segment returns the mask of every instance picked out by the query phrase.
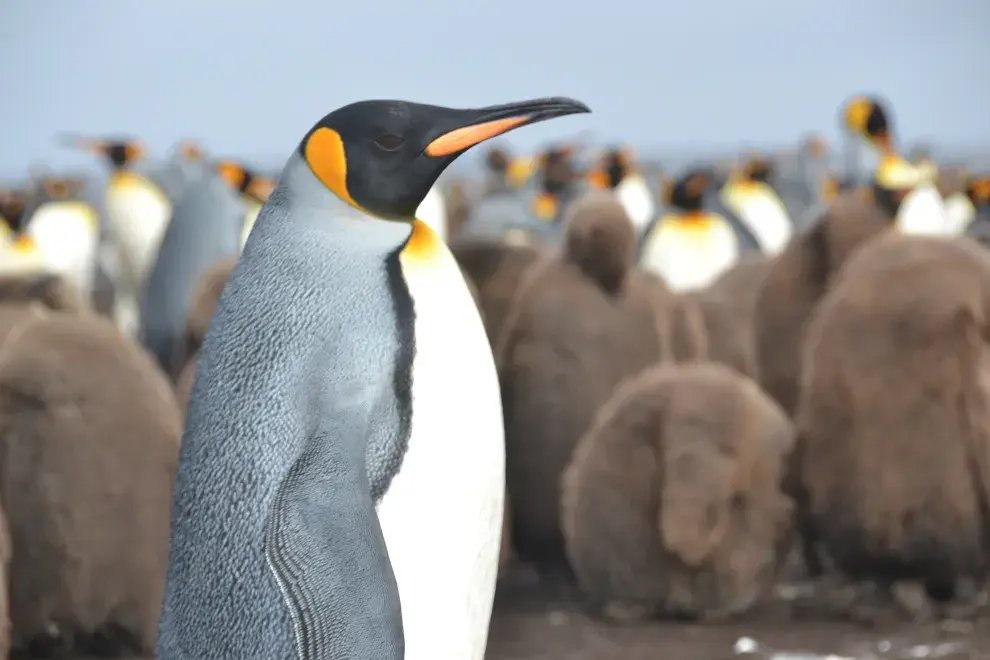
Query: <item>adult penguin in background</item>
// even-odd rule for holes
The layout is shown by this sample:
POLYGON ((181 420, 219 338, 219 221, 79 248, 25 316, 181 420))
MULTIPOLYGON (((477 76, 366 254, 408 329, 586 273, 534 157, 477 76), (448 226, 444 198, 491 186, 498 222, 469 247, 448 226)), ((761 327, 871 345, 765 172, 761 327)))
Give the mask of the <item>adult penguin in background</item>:
POLYGON ((139 142, 128 140, 101 140, 74 138, 65 141, 72 146, 86 150, 106 159, 112 169, 106 185, 104 202, 108 223, 108 237, 116 249, 117 272, 115 298, 115 320, 126 333, 136 335, 139 328, 139 298, 146 279, 154 264, 157 252, 171 215, 171 203, 163 190, 148 177, 133 170, 131 165, 144 156, 144 148, 139 142))
POLYGON ((163 166, 155 169, 149 176, 165 193, 173 205, 181 198, 188 186, 201 179, 209 169, 209 165, 206 152, 201 145, 190 139, 180 141, 173 149, 171 156, 163 166))
POLYGON ((469 239, 483 238, 490 239, 502 239, 506 242, 516 245, 528 245, 534 241, 541 228, 533 219, 526 206, 526 198, 513 188, 509 180, 509 171, 512 161, 510 155, 500 148, 494 147, 486 154, 485 169, 485 185, 481 196, 469 211, 467 218, 458 238, 469 239))
POLYGON ((757 156, 749 159, 739 171, 735 173, 721 189, 719 194, 721 199, 739 218, 747 227, 758 243, 762 253, 771 256, 776 255, 786 246, 793 233, 793 223, 780 196, 770 182, 775 169, 766 158, 757 156))
POLYGON ((220 260, 236 258, 240 251, 245 218, 245 206, 241 199, 244 194, 238 182, 231 180, 230 170, 235 167, 244 179, 251 175, 238 166, 226 161, 216 166, 217 173, 205 174, 197 183, 190 183, 186 191, 176 204, 159 250, 156 262, 144 287, 141 304, 141 341, 153 355, 166 373, 174 373, 176 352, 185 328, 194 290, 204 273, 220 260))
POLYGON ((18 233, 23 229, 24 225, 27 200, 27 193, 22 190, 16 190, 0 189, 0 245, 6 244, 18 233))
POLYGON ((530 212, 535 221, 543 229, 541 237, 551 242, 558 242, 562 235, 561 219, 567 206, 587 190, 576 170, 574 162, 574 149, 569 145, 559 145, 548 148, 539 159, 539 169, 537 175, 537 186, 530 200, 530 212))
POLYGON ((970 178, 966 186, 966 196, 973 208, 973 217, 965 229, 965 234, 990 248, 990 176, 970 178))
POLYGON ((872 176, 872 193, 883 210, 893 214, 901 231, 912 234, 949 235, 949 222, 945 212, 944 202, 935 185, 938 172, 932 166, 912 165, 896 151, 891 115, 886 104, 876 97, 860 96, 848 101, 843 112, 843 122, 847 132, 869 145, 880 160, 872 176))
POLYGON ((48 272, 64 277, 85 300, 92 299, 97 252, 100 236, 100 215, 92 205, 84 200, 83 193, 85 182, 79 179, 47 177, 40 181, 39 202, 25 223, 26 231, 42 254, 48 272))
POLYGON ((705 169, 693 169, 686 172, 678 181, 667 181, 663 195, 663 203, 670 208, 670 212, 659 219, 647 232, 640 249, 640 263, 642 267, 662 277, 673 291, 677 292, 703 288, 715 280, 719 275, 733 266, 745 250, 758 250, 759 246, 755 238, 737 218, 732 221, 725 215, 706 210, 706 196, 712 185, 712 173, 705 169))
POLYGON ((654 198, 643 177, 635 168, 633 155, 630 150, 617 147, 609 147, 601 157, 597 165, 590 173, 588 181, 592 188, 613 190, 629 216, 638 236, 642 236, 648 225, 655 218, 656 206, 654 198))
POLYGON ((504 492, 504 448, 498 380, 482 322, 457 263, 437 234, 413 216, 443 170, 469 147, 524 125, 590 110, 571 99, 549 98, 476 109, 454 109, 397 101, 364 101, 342 107, 317 122, 290 157, 223 292, 198 361, 182 445, 174 499, 170 561, 156 657, 160 659, 220 657, 482 660, 495 587, 504 492))
POLYGON ((222 178, 234 189, 245 207, 240 235, 240 246, 244 245, 254 225, 263 205, 267 200, 275 186, 274 181, 257 173, 243 164, 232 160, 223 160, 217 166, 217 170, 222 178))

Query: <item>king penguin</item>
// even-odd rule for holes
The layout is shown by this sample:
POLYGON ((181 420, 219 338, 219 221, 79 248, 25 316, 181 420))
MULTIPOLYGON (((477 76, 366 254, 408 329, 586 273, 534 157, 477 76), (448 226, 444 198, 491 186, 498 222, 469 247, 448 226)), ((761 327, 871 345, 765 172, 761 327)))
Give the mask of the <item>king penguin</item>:
POLYGON ((642 236, 650 222, 655 218, 656 204, 653 196, 644 178, 634 167, 634 157, 630 149, 611 147, 606 150, 590 173, 589 184, 594 189, 612 189, 626 211, 636 231, 638 237, 642 236))
POLYGON ((237 258, 241 250, 245 219, 245 208, 239 188, 231 185, 220 174, 235 166, 225 161, 211 171, 203 171, 198 180, 187 181, 185 193, 177 200, 153 267, 143 290, 141 304, 141 342, 154 355, 165 372, 177 377, 178 366, 173 361, 193 303, 195 290, 203 275, 220 261, 237 258))
POLYGON ((437 234, 414 214, 443 170, 469 147, 524 125, 590 110, 569 98, 549 98, 476 109, 454 109, 397 101, 361 101, 333 111, 313 126, 287 161, 275 190, 263 208, 217 306, 199 356, 181 448, 173 502, 170 556, 156 655, 159 660, 235 658, 338 660, 483 660, 498 563, 504 487, 504 447, 499 386, 484 327, 456 261, 437 234))
POLYGON ((41 182, 41 195, 39 204, 25 223, 25 231, 33 240, 44 259, 49 272, 61 276, 75 288, 85 301, 92 298, 97 252, 100 236, 100 216, 96 209, 82 197, 84 182, 80 180, 46 177, 41 182))
POLYGON ((109 239, 114 246, 117 266, 115 315, 118 325, 130 335, 136 336, 139 328, 139 296, 148 275, 155 262, 159 246, 171 215, 171 202, 161 187, 145 176, 133 170, 131 165, 143 157, 145 149, 138 142, 126 140, 107 141, 75 138, 67 141, 70 145, 84 149, 106 159, 112 169, 106 185, 104 201, 108 224, 109 239))
POLYGON ((239 195, 245 207, 244 220, 240 235, 241 247, 245 244, 250 233, 264 204, 274 188, 274 182, 266 177, 262 176, 243 164, 232 160, 223 160, 217 164, 217 170, 221 176, 239 195))
POLYGON ((964 228, 964 233, 986 245, 990 245, 990 176, 970 177, 967 182, 965 194, 972 208, 971 216, 964 228))
POLYGON ((682 292, 706 287, 725 271, 735 265, 743 251, 758 251, 758 243, 738 219, 732 220, 722 213, 705 209, 714 177, 710 170, 692 168, 677 180, 665 180, 662 197, 665 205, 669 207, 669 213, 658 219, 648 230, 640 248, 640 263, 646 269, 662 277, 673 291, 682 292))
POLYGON ((885 103, 876 97, 859 96, 852 99, 846 104, 843 116, 844 127, 853 135, 866 142, 880 159, 873 176, 874 195, 882 196, 884 191, 897 190, 899 198, 896 205, 896 227, 904 233, 928 235, 949 235, 950 223, 945 211, 944 202, 935 184, 938 174, 937 169, 927 166, 912 165, 898 153, 895 147, 894 134, 890 112, 885 103))
POLYGON ((789 241, 793 233, 793 223, 780 196, 770 182, 774 167, 763 157, 753 157, 748 159, 741 169, 733 174, 721 189, 719 194, 722 201, 745 224, 756 239, 763 254, 773 256, 782 251, 789 241))

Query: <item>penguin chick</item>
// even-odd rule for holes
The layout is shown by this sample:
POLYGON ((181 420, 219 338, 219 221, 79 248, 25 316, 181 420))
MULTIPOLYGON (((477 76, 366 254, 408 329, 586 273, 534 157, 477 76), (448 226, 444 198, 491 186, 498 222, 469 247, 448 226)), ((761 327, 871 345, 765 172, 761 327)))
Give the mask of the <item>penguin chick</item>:
POLYGON ((213 657, 415 660, 482 660, 496 582, 504 493, 504 453, 497 377, 482 321, 457 263, 440 237, 415 214, 445 168, 470 147, 524 125, 590 110, 571 99, 550 98, 475 109, 456 109, 392 100, 364 101, 341 107, 322 118, 306 133, 286 163, 277 186, 260 213, 216 308, 196 364, 176 482, 170 558, 156 657, 160 660, 213 657))
POLYGON ((763 256, 749 255, 723 274, 710 287, 687 294, 697 305, 703 318, 707 341, 707 355, 711 361, 727 365, 743 375, 758 380, 758 370, 755 352, 755 312, 756 300, 763 283, 773 264, 773 260, 763 256))
POLYGON ((827 287, 832 276, 855 249, 893 227, 893 219, 854 190, 839 195, 814 225, 794 238, 783 252, 776 256, 757 295, 755 311, 755 345, 757 366, 761 385, 791 415, 795 409, 800 368, 800 348, 807 319, 827 287))
POLYGON ((26 303, 37 302, 51 310, 77 314, 83 314, 90 311, 90 306, 79 294, 75 287, 71 286, 63 277, 51 274, 39 275, 16 275, 0 276, 0 303, 26 303))
POLYGON ((784 468, 793 444, 793 428, 782 410, 750 380, 721 365, 701 362, 689 365, 658 365, 623 383, 597 414, 590 430, 581 438, 562 480, 562 520, 567 552, 582 590, 608 614, 643 617, 653 615, 714 619, 747 611, 771 585, 787 551, 793 502, 780 491, 784 468))
POLYGON ((960 586, 982 582, 986 574, 986 550, 990 484, 986 458, 990 450, 990 356, 985 340, 990 327, 990 255, 968 240, 890 234, 864 245, 844 264, 810 320, 803 349, 801 389, 796 421, 798 440, 793 481, 809 566, 817 568, 819 547, 849 579, 876 583, 885 591, 897 580, 919 580, 936 604, 952 600, 960 586))
POLYGON ((119 333, 111 323, 94 315, 80 315, 10 304, 0 306, 0 429, 4 459, 0 468, 0 483, 13 541, 10 590, 13 652, 45 657, 54 652, 143 655, 153 650, 168 549, 168 516, 180 434, 180 420, 170 388, 146 353, 119 333))
POLYGON ((569 210, 565 223, 565 250, 530 266, 521 284, 495 353, 501 381, 506 437, 506 480, 513 499, 513 540, 521 559, 536 562, 544 572, 567 569, 559 523, 559 478, 579 438, 588 428, 595 411, 606 401, 617 382, 672 354, 663 309, 658 301, 654 282, 632 267, 634 231, 619 202, 604 191, 577 199, 569 210))

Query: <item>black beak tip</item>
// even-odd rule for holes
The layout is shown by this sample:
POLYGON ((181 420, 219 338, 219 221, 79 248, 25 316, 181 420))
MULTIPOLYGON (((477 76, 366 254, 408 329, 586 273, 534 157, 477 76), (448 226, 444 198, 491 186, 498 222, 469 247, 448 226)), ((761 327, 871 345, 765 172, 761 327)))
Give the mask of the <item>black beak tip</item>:
POLYGON ((565 115, 591 113, 592 111, 588 105, 578 100, 567 97, 554 97, 547 100, 547 105, 553 108, 553 111, 557 111, 561 116, 565 115))

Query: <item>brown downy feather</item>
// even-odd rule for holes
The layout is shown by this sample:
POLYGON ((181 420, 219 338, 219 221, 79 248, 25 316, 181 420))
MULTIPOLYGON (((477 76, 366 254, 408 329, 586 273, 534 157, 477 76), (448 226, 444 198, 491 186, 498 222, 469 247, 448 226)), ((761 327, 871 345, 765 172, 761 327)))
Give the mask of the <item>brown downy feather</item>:
POLYGON ((660 365, 624 382, 595 418, 594 426, 582 437, 562 480, 562 521, 569 559, 583 591, 610 616, 641 617, 657 614, 707 618, 717 618, 745 611, 765 595, 781 565, 789 545, 793 503, 779 488, 795 432, 782 410, 755 383, 722 365, 701 362, 688 365, 660 365))
POLYGON ((194 359, 202 344, 211 319, 224 288, 236 264, 236 260, 228 259, 219 262, 203 274, 195 290, 187 321, 187 326, 181 344, 177 348, 173 364, 172 374, 173 380, 178 381, 188 361, 194 359))
POLYGON ((765 390, 779 402, 788 414, 793 414, 796 404, 802 340, 806 322, 833 275, 857 247, 893 227, 893 218, 886 214, 855 190, 840 195, 823 215, 806 231, 794 237, 785 250, 776 256, 757 296, 755 318, 755 354, 760 381, 765 390))
POLYGON ((41 275, 10 275, 0 277, 0 303, 27 303, 36 302, 52 310, 74 313, 84 313, 92 309, 70 283, 62 277, 51 274, 41 275))
POLYGON ((751 378, 758 379, 754 333, 756 299, 765 278, 773 264, 772 260, 762 256, 745 258, 705 289, 687 294, 697 305, 703 318, 708 341, 708 356, 710 360, 724 364, 751 378))
POLYGON ((0 501, 0 658, 9 658, 11 635, 9 592, 10 574, 10 564, 12 548, 5 508, 0 501))
POLYGON ((181 426, 172 391, 150 356, 105 319, 94 315, 74 315, 19 305, 0 305, 0 497, 5 505, 13 543, 10 586, 13 649, 34 653, 150 653, 154 646, 167 557, 172 482, 176 467, 181 426))
POLYGON ((931 598, 944 602, 956 595, 956 588, 985 578, 990 549, 987 458, 990 448, 990 257, 970 240, 891 235, 868 243, 846 263, 810 321, 804 348, 804 371, 796 420, 799 440, 789 487, 797 500, 808 566, 816 573, 823 570, 818 551, 823 549, 837 568, 853 580, 874 582, 886 587, 899 578, 921 580, 931 598))
MULTIPOLYGON (((613 274, 606 280, 621 287, 610 292, 564 255, 551 255, 528 268, 495 351, 501 382, 506 438, 508 489, 512 497, 512 531, 515 548, 521 558, 536 561, 548 569, 566 565, 559 525, 559 477, 581 435, 586 431, 597 408, 607 400, 617 382, 657 361, 671 358, 670 343, 652 284, 645 277, 613 274)), ((621 251, 630 232, 616 231, 622 246, 599 243, 598 248, 612 255, 621 251)), ((573 212, 579 216, 589 207, 578 201, 573 212)), ((582 257, 585 266, 596 261, 591 253, 582 257)), ((582 231, 591 221, 580 220, 582 231)))
POLYGON ((565 221, 566 225, 563 253, 566 260, 578 267, 584 275, 606 293, 613 294, 621 289, 626 277, 632 270, 636 256, 636 233, 624 208, 611 191, 595 191, 576 201, 566 213, 565 221))

